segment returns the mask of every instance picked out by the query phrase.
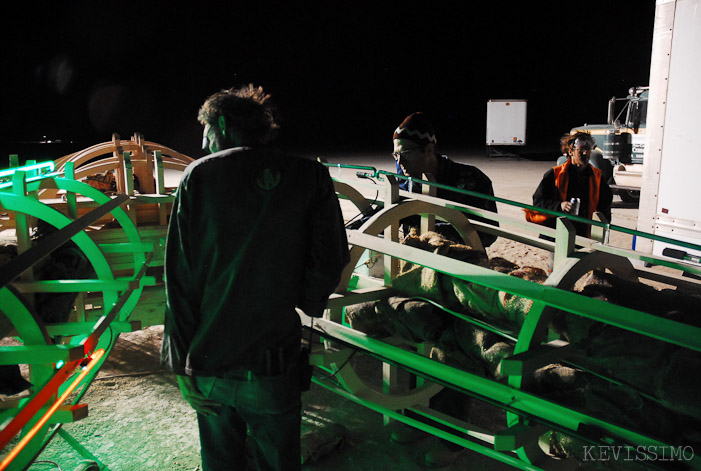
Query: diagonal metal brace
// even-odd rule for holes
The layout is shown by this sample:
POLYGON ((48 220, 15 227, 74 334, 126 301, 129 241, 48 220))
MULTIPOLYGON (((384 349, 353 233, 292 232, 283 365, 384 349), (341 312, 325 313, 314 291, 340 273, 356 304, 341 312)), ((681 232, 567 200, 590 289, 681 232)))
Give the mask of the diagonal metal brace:
POLYGON ((125 202, 130 199, 127 195, 120 194, 108 202, 94 209, 80 218, 70 223, 61 229, 49 235, 44 239, 42 244, 36 245, 24 252, 4 266, 0 276, 0 289, 6 286, 22 273, 60 247, 74 236, 125 202))

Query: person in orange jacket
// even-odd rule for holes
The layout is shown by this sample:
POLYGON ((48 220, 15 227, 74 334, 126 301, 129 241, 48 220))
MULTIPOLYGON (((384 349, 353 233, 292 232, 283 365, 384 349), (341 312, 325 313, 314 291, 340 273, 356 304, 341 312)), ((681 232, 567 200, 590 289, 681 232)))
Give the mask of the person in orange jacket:
MULTIPOLYGON (((578 132, 573 134, 565 135, 560 142, 563 153, 568 156, 568 160, 562 164, 547 170, 533 195, 533 205, 542 208, 579 216, 590 219, 595 211, 601 212, 607 220, 611 221, 611 205, 613 197, 611 189, 602 177, 602 172, 590 164, 591 154, 596 145, 595 141, 589 133, 583 132, 578 132), (577 197, 580 201, 578 211, 574 214, 576 207, 571 201, 577 197)), ((548 214, 530 210, 526 210, 526 219, 532 222, 544 225, 555 228, 556 217, 548 214)), ((578 235, 589 237, 592 228, 589 224, 572 221, 578 235)))

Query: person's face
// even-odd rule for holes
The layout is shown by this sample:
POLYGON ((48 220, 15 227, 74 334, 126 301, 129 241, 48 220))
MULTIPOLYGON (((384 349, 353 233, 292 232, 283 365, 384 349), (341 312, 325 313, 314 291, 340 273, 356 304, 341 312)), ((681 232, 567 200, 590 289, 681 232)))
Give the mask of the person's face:
POLYGON ((215 153, 222 149, 221 143, 220 142, 221 136, 217 127, 206 124, 203 131, 203 138, 202 149, 208 149, 211 153, 215 153))
POLYGON ((591 156, 591 154, 595 146, 591 140, 583 139, 577 139, 574 144, 571 150, 571 156, 572 164, 580 170, 586 168, 589 163, 591 156))
POLYGON ((404 139, 394 139, 394 150, 392 155, 406 176, 410 176, 416 178, 421 178, 422 173, 426 173, 427 159, 427 155, 426 148, 412 141, 404 139))

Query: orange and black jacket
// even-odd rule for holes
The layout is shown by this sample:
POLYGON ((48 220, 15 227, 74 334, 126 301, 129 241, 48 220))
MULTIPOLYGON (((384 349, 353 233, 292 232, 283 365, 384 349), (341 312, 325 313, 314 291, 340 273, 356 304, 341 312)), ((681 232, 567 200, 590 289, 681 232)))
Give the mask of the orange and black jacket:
MULTIPOLYGON (((590 219, 595 211, 600 211, 610 222, 611 218, 611 205, 613 196, 611 190, 606 182, 602 181, 600 170, 590 165, 583 172, 576 172, 569 159, 564 164, 548 169, 533 195, 533 205, 542 208, 561 212, 561 203, 576 198, 580 198, 580 205, 579 216, 590 219)), ((526 220, 551 227, 555 227, 555 217, 534 211, 526 210, 526 220)), ((590 233, 590 225, 573 221, 577 234, 588 237, 590 233)))

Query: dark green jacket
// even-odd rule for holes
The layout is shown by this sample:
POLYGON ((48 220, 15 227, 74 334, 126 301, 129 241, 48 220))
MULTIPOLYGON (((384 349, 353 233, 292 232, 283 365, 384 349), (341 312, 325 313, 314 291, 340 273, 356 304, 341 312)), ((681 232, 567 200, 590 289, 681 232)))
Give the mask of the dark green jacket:
POLYGON ((348 261, 348 246, 340 207, 327 169, 317 162, 287 155, 270 149, 235 148, 222 151, 194 162, 186 169, 176 194, 168 230, 165 265, 166 287, 166 309, 162 361, 174 373, 205 376, 220 376, 232 371, 247 369, 260 370, 265 363, 266 350, 293 356, 299 351, 301 328, 296 306, 312 316, 320 316, 330 295, 339 281, 341 271, 348 261))

